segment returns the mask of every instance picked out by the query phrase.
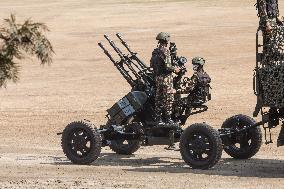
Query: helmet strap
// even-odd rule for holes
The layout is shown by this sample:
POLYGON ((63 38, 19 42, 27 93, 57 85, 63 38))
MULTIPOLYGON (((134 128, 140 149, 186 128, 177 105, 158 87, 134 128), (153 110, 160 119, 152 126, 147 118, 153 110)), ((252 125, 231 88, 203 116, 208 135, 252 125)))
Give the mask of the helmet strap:
POLYGON ((195 64, 193 64, 193 69, 195 72, 199 72, 199 71, 203 70, 203 65, 195 64))

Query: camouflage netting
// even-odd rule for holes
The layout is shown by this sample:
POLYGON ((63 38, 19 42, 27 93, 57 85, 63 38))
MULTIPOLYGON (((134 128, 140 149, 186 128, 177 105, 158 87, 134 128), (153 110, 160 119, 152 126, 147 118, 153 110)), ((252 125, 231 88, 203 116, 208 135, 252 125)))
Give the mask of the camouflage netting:
POLYGON ((284 26, 274 26, 272 33, 268 35, 264 33, 263 42, 264 45, 263 50, 263 55, 259 67, 259 77, 262 90, 263 104, 264 106, 282 108, 280 107, 284 107, 284 50, 283 46, 284 42, 284 26))

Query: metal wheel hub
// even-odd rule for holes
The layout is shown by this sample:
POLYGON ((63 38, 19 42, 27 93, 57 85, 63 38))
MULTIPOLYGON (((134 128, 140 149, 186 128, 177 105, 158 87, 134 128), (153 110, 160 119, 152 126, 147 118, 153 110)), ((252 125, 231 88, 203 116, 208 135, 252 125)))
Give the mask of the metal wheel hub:
POLYGON ((87 155, 90 148, 91 147, 87 144, 91 141, 90 137, 86 131, 82 130, 75 130, 70 136, 70 147, 74 154, 75 154, 81 157, 87 155))
POLYGON ((206 148, 206 144, 204 140, 200 138, 195 139, 192 143, 193 147, 193 151, 194 151, 199 154, 204 152, 206 148))
POLYGON ((74 139, 74 147, 78 149, 80 149, 86 146, 87 142, 85 138, 82 136, 76 136, 72 139, 74 139))

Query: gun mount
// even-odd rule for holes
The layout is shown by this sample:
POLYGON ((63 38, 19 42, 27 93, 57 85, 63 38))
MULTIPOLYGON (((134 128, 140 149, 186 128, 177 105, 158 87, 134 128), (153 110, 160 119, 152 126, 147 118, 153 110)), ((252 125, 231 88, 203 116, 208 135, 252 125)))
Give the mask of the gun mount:
POLYGON ((129 53, 124 53, 106 34, 104 37, 117 55, 120 60, 115 60, 102 43, 97 43, 115 67, 131 87, 131 91, 107 110, 107 123, 96 128, 88 121, 75 121, 66 126, 62 134, 62 148, 67 157, 73 162, 79 164, 88 164, 96 160, 99 156, 101 147, 108 146, 114 151, 119 154, 131 154, 138 150, 141 145, 151 146, 154 145, 169 145, 171 148, 175 143, 180 142, 180 149, 182 157, 188 165, 194 168, 206 169, 215 165, 221 157, 222 149, 221 139, 216 130, 204 123, 198 124, 194 124, 183 130, 181 126, 185 125, 187 119, 191 115, 207 111, 208 108, 205 104, 209 98, 201 97, 197 103, 194 99, 197 95, 203 94, 199 89, 206 85, 209 86, 209 82, 193 91, 180 90, 182 86, 187 86, 190 81, 188 77, 183 78, 187 70, 185 66, 186 58, 177 56, 176 48, 171 48, 173 64, 184 70, 175 78, 175 88, 180 92, 175 95, 172 117, 176 124, 159 126, 155 120, 155 78, 152 69, 149 67, 138 57, 136 52, 132 51, 127 43, 120 34, 116 34, 117 38, 129 53))

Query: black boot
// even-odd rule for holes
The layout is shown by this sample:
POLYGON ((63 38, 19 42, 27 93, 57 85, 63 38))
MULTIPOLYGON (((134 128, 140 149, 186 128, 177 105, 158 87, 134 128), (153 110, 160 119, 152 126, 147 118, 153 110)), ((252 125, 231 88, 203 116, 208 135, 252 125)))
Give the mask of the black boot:
POLYGON ((167 115, 165 120, 165 124, 170 125, 174 125, 175 123, 171 118, 171 116, 169 115, 167 115))
POLYGON ((282 123, 281 128, 277 141, 277 147, 282 146, 284 145, 284 126, 282 123))
POLYGON ((279 114, 276 108, 270 108, 269 113, 269 117, 268 126, 269 128, 273 128, 277 126, 278 124, 279 126, 279 114))
POLYGON ((164 125, 165 124, 162 119, 162 116, 161 115, 157 115, 155 119, 155 124, 158 125, 164 125))

